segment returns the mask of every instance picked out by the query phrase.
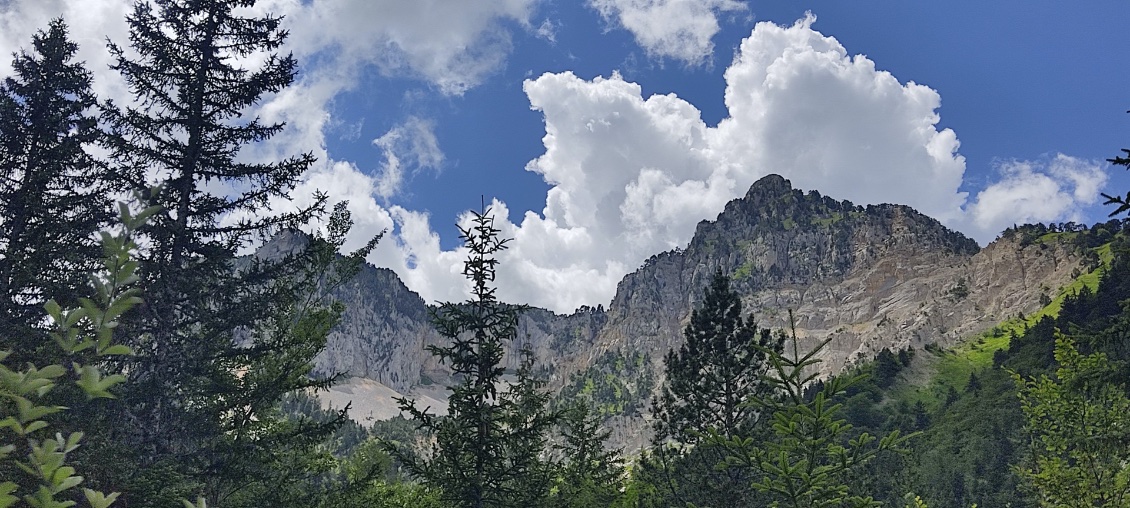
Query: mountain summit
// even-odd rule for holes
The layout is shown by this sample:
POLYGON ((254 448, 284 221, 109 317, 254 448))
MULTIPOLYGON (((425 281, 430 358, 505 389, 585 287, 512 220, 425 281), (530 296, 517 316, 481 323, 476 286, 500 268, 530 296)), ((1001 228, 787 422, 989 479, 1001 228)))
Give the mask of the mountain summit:
MULTIPOLYGON (((662 355, 682 342, 682 329, 715 270, 729 274, 747 309, 763 327, 786 328, 792 310, 803 349, 829 338, 819 369, 833 374, 886 348, 949 346, 1017 314, 1037 311, 1042 296, 1070 281, 1086 261, 1078 250, 1066 243, 1022 243, 1016 238, 1003 238, 982 249, 971 239, 906 206, 888 204, 863 206, 792 188, 788 180, 772 174, 755 182, 744 197, 731 201, 714 221, 702 221, 686 248, 657 254, 622 280, 608 309, 585 307, 568 316, 533 308, 521 319, 518 345, 528 345, 549 375, 551 388, 577 391, 576 381, 600 373, 620 384, 609 389, 622 399, 614 407, 647 412, 646 401, 662 375, 662 355)), ((348 306, 343 321, 318 361, 321 368, 379 381, 403 393, 445 379, 445 372, 422 349, 439 338, 427 323, 425 303, 387 270, 368 268, 337 296, 348 306)), ((641 418, 622 415, 618 441, 630 445, 640 440, 641 418)), ((512 368, 518 355, 508 355, 512 368)))

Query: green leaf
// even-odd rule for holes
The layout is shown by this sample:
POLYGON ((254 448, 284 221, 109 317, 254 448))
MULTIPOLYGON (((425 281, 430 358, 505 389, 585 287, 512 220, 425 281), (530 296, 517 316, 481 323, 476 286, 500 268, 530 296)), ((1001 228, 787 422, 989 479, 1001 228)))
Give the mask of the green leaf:
POLYGON ((58 406, 41 406, 31 403, 28 399, 18 398, 16 400, 18 421, 22 424, 26 424, 32 421, 37 420, 45 416, 56 413, 65 408, 58 406))
POLYGON ((119 493, 115 492, 108 495, 102 493, 88 488, 84 488, 83 492, 86 499, 91 508, 107 508, 119 497, 119 493))
POLYGON ((15 505, 19 498, 13 494, 18 488, 16 483, 9 481, 0 482, 0 508, 7 508, 15 505))
POLYGON ((45 421, 41 420, 37 420, 28 424, 24 427, 23 434, 29 434, 36 431, 46 427, 48 425, 45 421))
POLYGON ((83 481, 83 477, 74 475, 75 470, 70 467, 61 467, 56 472, 54 482, 56 485, 56 493, 73 488, 78 485, 83 481))
POLYGON ((88 398, 114 398, 115 396, 108 391, 109 388, 126 380, 125 376, 118 374, 113 375, 103 378, 100 370, 96 367, 88 365, 79 365, 75 364, 75 369, 80 378, 76 383, 86 394, 88 398))
POLYGON ((113 345, 109 347, 98 351, 99 356, 122 355, 132 355, 133 353, 132 349, 124 345, 113 345))
POLYGON ((185 508, 207 508, 205 499, 201 495, 198 499, 196 503, 193 503, 187 500, 182 499, 182 503, 185 508))
POLYGON ((60 321, 61 316, 62 312, 61 307, 54 299, 50 299, 44 304, 44 308, 49 316, 53 318, 56 322, 60 321))

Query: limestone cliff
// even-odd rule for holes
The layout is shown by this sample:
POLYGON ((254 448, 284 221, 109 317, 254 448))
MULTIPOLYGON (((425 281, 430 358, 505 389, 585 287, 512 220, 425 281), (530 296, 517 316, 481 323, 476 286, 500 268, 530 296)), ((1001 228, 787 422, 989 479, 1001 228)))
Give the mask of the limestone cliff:
MULTIPOLYGON (((1060 288, 1083 268, 1083 255, 1071 245, 1039 242, 1026 245, 1016 238, 999 240, 980 250, 974 241, 903 205, 860 206, 792 188, 786 179, 773 175, 757 181, 744 197, 730 202, 714 221, 701 221, 688 247, 656 255, 622 280, 608 309, 583 308, 567 317, 536 308, 526 313, 520 323, 520 336, 512 348, 528 346, 550 377, 552 389, 570 391, 573 377, 597 369, 609 370, 601 361, 613 361, 622 366, 625 358, 644 359, 643 369, 622 374, 651 379, 648 383, 627 382, 613 391, 630 400, 633 413, 617 416, 619 442, 630 445, 644 436, 647 397, 662 378, 662 358, 668 349, 682 344, 681 330, 715 269, 731 275, 747 307, 763 327, 787 327, 787 311, 793 309, 803 348, 831 337, 820 368, 826 373, 837 372, 852 362, 871 357, 883 348, 921 347, 932 342, 946 347, 1020 312, 1029 313, 1039 308, 1041 295, 1060 288)), ((427 305, 389 270, 365 267, 357 278, 334 294, 348 306, 342 321, 318 361, 318 370, 372 379, 402 393, 420 385, 445 380, 444 372, 423 349, 440 338, 428 323, 427 305)), ((506 356, 510 368, 517 366, 517 354, 506 356)))
POLYGON ((790 188, 789 181, 773 174, 756 182, 744 198, 730 202, 715 222, 702 221, 687 249, 657 255, 622 281, 609 309, 608 322, 596 339, 601 346, 660 353, 681 343, 681 329, 713 271, 720 269, 734 278, 734 287, 743 294, 746 307, 764 327, 787 327, 787 310, 794 309, 798 334, 810 345, 831 337, 822 368, 827 372, 839 371, 848 362, 873 355, 885 347, 919 346, 930 343, 946 346, 1020 312, 1038 310, 1041 293, 1068 283, 1083 258, 1072 246, 1040 244, 1021 246, 1018 240, 999 240, 980 250, 974 241, 903 205, 883 205, 862 207, 790 188))

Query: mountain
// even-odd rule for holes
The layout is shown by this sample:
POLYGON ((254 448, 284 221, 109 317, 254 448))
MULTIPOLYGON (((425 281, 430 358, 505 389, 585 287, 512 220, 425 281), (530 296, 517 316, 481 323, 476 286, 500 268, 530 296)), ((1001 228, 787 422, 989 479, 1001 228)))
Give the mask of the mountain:
MULTIPOLYGON (((788 310, 793 310, 802 349, 831 337, 819 367, 823 373, 835 373, 886 348, 950 346, 1009 317, 1038 310, 1041 300, 1087 269, 1091 260, 1069 242, 1027 242, 1015 236, 1003 237, 982 249, 972 240, 907 206, 883 204, 864 207, 792 188, 788 180, 772 174, 754 183, 744 197, 731 201, 714 221, 701 221, 688 247, 658 254, 622 280, 608 309, 585 307, 567 316, 533 308, 520 319, 520 338, 512 347, 529 346, 550 380, 550 387, 566 396, 586 395, 597 399, 616 432, 613 439, 631 447, 644 443, 648 397, 662 379, 662 356, 681 343, 683 327, 715 269, 731 275, 748 311, 766 328, 789 327, 788 310)), ((400 393, 420 393, 441 404, 446 373, 423 348, 441 339, 429 325, 427 305, 389 270, 366 266, 358 277, 335 294, 348 308, 317 363, 317 369, 375 381, 400 393)), ((339 391, 335 400, 361 400, 376 392, 360 389, 358 380, 339 391)), ((517 365, 517 355, 507 355, 510 368, 517 365)))

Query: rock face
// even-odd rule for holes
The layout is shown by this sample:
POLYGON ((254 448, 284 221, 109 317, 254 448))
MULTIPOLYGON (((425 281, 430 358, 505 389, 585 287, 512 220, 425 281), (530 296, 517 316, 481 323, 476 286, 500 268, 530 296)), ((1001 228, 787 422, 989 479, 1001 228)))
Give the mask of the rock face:
MULTIPOLYGON (((788 181, 772 174, 755 183, 745 197, 730 202, 715 221, 702 221, 687 248, 658 254, 622 280, 608 309, 583 308, 567 317, 539 309, 529 310, 520 321, 519 338, 510 348, 528 347, 550 378, 550 388, 560 389, 610 351, 648 357, 650 374, 661 383, 663 355, 681 344, 683 327, 715 270, 730 274, 747 308, 764 327, 787 328, 789 310, 793 311, 802 349, 832 338, 819 366, 824 373, 834 373, 885 348, 921 347, 932 342, 946 347, 1015 315, 1038 310, 1041 296, 1069 282, 1082 269, 1083 256, 1069 245, 1041 243, 1022 245, 1018 239, 1001 239, 980 250, 974 241, 903 205, 861 206, 793 189, 788 181)), ((441 339, 429 323, 426 304, 390 271, 366 266, 357 278, 334 294, 348 306, 342 321, 317 361, 318 370, 371 379, 403 393, 418 385, 445 379, 446 375, 423 348, 441 339)), ((631 446, 646 435, 645 414, 619 416, 618 442, 631 446)), ((517 367, 518 354, 507 354, 508 368, 517 367)), ((630 393, 638 400, 645 400, 651 393, 630 393)))
POLYGON ((1041 244, 1024 247, 1014 240, 1000 240, 980 250, 974 241, 903 205, 859 206, 791 188, 787 180, 773 174, 756 182, 744 198, 730 202, 715 222, 701 222, 687 249, 659 254, 621 282, 609 310, 608 322, 596 339, 603 346, 659 353, 651 356, 658 361, 664 351, 681 344, 681 329, 715 269, 731 275, 736 290, 742 293, 746 309, 768 328, 788 327, 788 310, 793 309, 803 348, 832 337, 820 367, 827 373, 837 372, 852 361, 871 357, 883 348, 921 347, 929 342, 947 346, 1021 312, 1037 311, 1041 293, 1070 282, 1083 257, 1069 246, 1041 244))
MULTIPOLYGON (((449 381, 449 371, 443 368, 425 348, 429 345, 438 345, 444 340, 431 324, 429 308, 418 294, 409 290, 391 270, 365 265, 356 278, 336 290, 331 296, 347 305, 341 321, 330 334, 326 347, 315 359, 315 371, 321 374, 337 374, 376 381, 400 393, 406 393, 421 384, 442 383, 449 381)), ((585 352, 593 350, 594 338, 606 320, 603 310, 584 308, 566 317, 543 309, 533 308, 520 316, 517 340, 510 344, 504 359, 507 369, 516 371, 521 360, 520 355, 514 353, 524 348, 530 349, 541 364, 549 365, 565 357, 585 359, 585 352)), ((556 369, 548 369, 549 375, 554 376, 556 369)))
POLYGON ((341 321, 330 334, 326 347, 316 358, 315 371, 322 374, 340 373, 345 375, 374 380, 403 394, 420 382, 424 367, 431 364, 431 356, 425 349, 425 345, 439 342, 440 336, 430 324, 427 306, 418 294, 409 290, 393 271, 383 268, 376 268, 366 264, 354 279, 338 288, 331 296, 347 305, 341 321))

